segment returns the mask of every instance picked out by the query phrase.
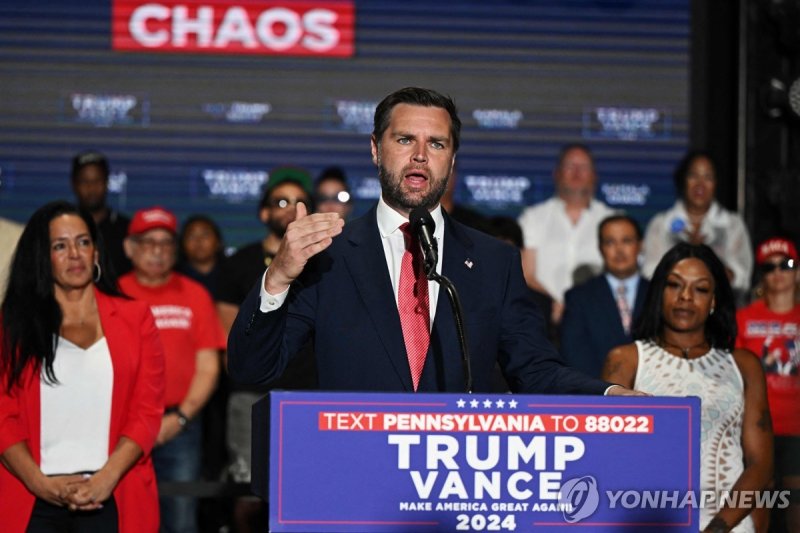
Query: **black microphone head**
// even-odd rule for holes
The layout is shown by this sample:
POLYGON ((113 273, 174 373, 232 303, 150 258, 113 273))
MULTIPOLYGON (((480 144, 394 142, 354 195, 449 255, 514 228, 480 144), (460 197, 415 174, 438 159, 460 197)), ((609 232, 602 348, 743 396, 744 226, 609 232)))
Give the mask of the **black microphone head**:
POLYGON ((416 232, 423 225, 428 227, 429 231, 433 234, 435 227, 435 223, 429 211, 423 207, 417 207, 410 212, 409 221, 412 230, 416 232))

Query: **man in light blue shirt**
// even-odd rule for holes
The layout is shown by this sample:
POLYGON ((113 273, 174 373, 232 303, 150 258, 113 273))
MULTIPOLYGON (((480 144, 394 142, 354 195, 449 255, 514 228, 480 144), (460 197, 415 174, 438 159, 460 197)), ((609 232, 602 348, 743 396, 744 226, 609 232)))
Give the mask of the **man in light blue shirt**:
POLYGON ((636 220, 626 215, 613 215, 604 219, 598 226, 598 239, 600 252, 603 258, 604 273, 592 278, 568 291, 565 297, 565 310, 561 330, 561 351, 569 364, 591 376, 599 377, 607 353, 616 346, 632 342, 632 332, 643 305, 649 282, 639 274, 639 257, 642 246, 642 231, 636 220))

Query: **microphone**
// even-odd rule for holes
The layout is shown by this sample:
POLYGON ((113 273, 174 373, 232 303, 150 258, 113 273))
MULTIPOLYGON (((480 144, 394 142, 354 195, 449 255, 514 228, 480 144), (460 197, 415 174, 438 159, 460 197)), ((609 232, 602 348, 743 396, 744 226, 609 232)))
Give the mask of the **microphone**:
POLYGON ((424 266, 426 275, 429 280, 436 282, 445 289, 450 301, 462 356, 462 367, 464 375, 464 390, 468 393, 472 393, 473 382, 470 358, 463 320, 463 312, 457 291, 453 283, 446 277, 437 273, 436 268, 438 257, 437 243, 434 237, 435 223, 428 210, 422 207, 418 207, 411 211, 409 218, 409 223, 412 231, 419 238, 424 257, 424 266))
POLYGON ((464 376, 464 388, 466 393, 472 393, 473 382, 470 358, 463 321, 463 312, 458 294, 454 285, 447 277, 437 274, 436 267, 438 260, 437 242, 433 236, 435 228, 435 223, 428 210, 421 206, 412 210, 409 216, 409 223, 412 231, 419 238, 424 257, 424 266, 426 275, 429 280, 434 281, 444 288, 449 298, 453 314, 462 357, 462 365, 464 376))
POLYGON ((436 268, 438 261, 438 250, 436 241, 433 235, 435 230, 435 223, 428 210, 423 207, 418 207, 411 211, 409 218, 410 227, 420 242, 424 257, 424 267, 426 275, 429 279, 433 279, 432 275, 435 276, 436 268))

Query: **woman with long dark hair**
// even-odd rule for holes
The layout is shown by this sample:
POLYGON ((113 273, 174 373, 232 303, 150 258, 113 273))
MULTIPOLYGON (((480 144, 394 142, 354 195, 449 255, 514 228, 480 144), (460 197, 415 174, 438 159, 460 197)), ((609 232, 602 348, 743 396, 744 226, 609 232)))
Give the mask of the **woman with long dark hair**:
POLYGON ((707 532, 755 532, 750 507, 720 506, 720 495, 730 491, 759 491, 767 489, 773 468, 772 431, 763 370, 757 358, 749 350, 735 349, 736 329, 734 296, 724 266, 708 245, 679 243, 667 252, 656 267, 645 301, 644 310, 634 334, 635 343, 614 348, 608 355, 603 372, 603 379, 655 395, 670 396, 698 396, 702 399, 700 489, 714 492, 717 498, 700 509, 700 525, 707 532))
POLYGON ((105 264, 93 218, 71 204, 59 201, 47 204, 33 214, 19 240, 2 305, 0 336, 0 510, 4 532, 85 531, 155 532, 158 528, 158 503, 154 472, 149 454, 160 428, 163 406, 163 351, 149 306, 120 296, 105 264))

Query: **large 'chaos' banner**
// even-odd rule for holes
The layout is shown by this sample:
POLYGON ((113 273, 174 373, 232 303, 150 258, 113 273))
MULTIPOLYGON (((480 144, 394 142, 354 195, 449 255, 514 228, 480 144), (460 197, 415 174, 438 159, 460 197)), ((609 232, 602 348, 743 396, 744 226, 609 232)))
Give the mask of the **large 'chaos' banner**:
POLYGON ((282 532, 313 532, 564 531, 565 526, 587 531, 698 531, 697 503, 690 499, 698 491, 699 465, 699 398, 627 398, 495 395, 337 393, 272 392, 271 396, 270 479, 270 530, 282 532))

